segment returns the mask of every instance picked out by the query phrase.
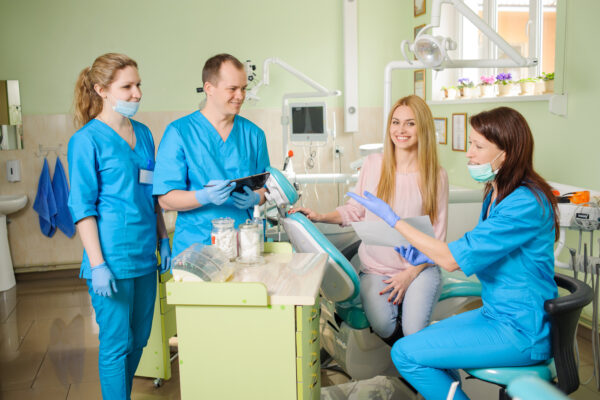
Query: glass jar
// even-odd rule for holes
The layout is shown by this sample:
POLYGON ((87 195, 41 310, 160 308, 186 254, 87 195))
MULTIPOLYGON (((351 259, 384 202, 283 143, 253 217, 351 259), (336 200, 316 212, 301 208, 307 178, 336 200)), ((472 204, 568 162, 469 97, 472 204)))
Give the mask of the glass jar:
POLYGON ((259 261, 261 257, 261 241, 260 228, 254 221, 248 220, 244 223, 239 225, 239 261, 245 263, 254 263, 259 261))
POLYGON ((212 220, 211 243, 224 252, 231 261, 237 257, 237 233, 234 227, 234 219, 227 217, 223 218, 217 218, 212 220))

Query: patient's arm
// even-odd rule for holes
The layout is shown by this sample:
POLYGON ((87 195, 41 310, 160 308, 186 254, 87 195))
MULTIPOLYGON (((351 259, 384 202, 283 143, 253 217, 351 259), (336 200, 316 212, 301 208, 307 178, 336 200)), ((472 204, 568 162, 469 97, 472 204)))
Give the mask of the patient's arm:
POLYGON ((319 222, 341 224, 342 222, 342 218, 340 214, 337 210, 324 214, 320 214, 308 208, 302 207, 298 207, 296 208, 292 208, 289 213, 301 212, 302 214, 306 215, 308 219, 314 222, 319 222))

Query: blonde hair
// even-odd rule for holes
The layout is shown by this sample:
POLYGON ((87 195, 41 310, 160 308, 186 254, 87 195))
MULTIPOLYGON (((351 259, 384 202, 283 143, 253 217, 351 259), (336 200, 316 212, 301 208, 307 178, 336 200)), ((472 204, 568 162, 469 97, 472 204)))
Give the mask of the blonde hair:
POLYGON ((439 167, 436 144, 435 128, 431 111, 423 99, 417 96, 411 95, 400 99, 395 103, 390 111, 388 118, 381 173, 376 195, 389 204, 393 202, 395 193, 396 171, 395 146, 391 139, 390 130, 393 113, 399 106, 407 106, 414 112, 417 131, 417 155, 419 175, 419 187, 422 198, 422 207, 424 214, 429 216, 433 224, 437 219, 437 202, 439 167))
POLYGON ((79 75, 75 86, 74 97, 74 121, 77 128, 81 127, 94 118, 102 111, 103 103, 102 99, 94 89, 94 85, 98 84, 101 88, 107 88, 115 79, 116 72, 129 66, 137 68, 137 64, 134 60, 123 54, 115 53, 108 53, 97 57, 91 67, 84 68, 79 75))

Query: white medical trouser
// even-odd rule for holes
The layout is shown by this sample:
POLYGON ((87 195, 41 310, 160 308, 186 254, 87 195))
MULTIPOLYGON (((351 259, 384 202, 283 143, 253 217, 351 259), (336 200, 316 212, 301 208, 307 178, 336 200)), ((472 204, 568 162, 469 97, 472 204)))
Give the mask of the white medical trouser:
POLYGON ((432 266, 424 269, 409 286, 401 304, 395 305, 387 300, 391 293, 378 294, 388 285, 382 281, 389 279, 389 276, 366 273, 360 273, 360 295, 364 311, 373 331, 382 338, 388 338, 395 332, 398 322, 401 322, 404 335, 409 335, 418 331, 429 325, 432 312, 441 292, 442 282, 441 273, 438 266, 432 266))

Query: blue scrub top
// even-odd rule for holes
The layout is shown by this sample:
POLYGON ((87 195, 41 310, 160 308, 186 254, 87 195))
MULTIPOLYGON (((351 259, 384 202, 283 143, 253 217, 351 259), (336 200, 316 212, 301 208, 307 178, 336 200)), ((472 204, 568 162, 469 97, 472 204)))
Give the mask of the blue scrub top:
POLYGON ((557 289, 554 279, 554 245, 555 235, 553 211, 546 197, 538 191, 539 199, 528 187, 520 186, 498 204, 494 200, 487 218, 486 214, 491 198, 491 192, 485 199, 478 225, 460 239, 447 245, 458 264, 466 275, 476 274, 482 285, 483 315, 499 322, 506 335, 520 351, 530 350, 533 360, 545 360, 551 357, 550 338, 550 321, 543 307, 545 301, 557 297, 557 289))
MULTIPOLYGON (((265 135, 263 131, 250 121, 237 115, 234 119, 233 128, 225 142, 212 125, 201 112, 197 111, 168 125, 161 141, 157 155, 157 163, 154 175, 153 195, 163 195, 172 190, 192 191, 202 189, 210 180, 239 178, 264 172, 266 167, 270 165, 265 135)), ((252 210, 241 210, 236 208, 230 200, 219 206, 211 204, 187 211, 178 212, 173 243, 173 257, 194 243, 210 244, 211 222, 215 218, 228 216, 234 219, 236 227, 251 217, 252 210)))
MULTIPOLYGON (((152 194, 152 185, 139 183, 139 169, 154 169, 154 142, 150 131, 145 125, 130 119, 136 136, 136 144, 134 149, 111 128, 97 119, 93 119, 72 136, 69 142, 68 151, 69 172, 71 187, 68 203, 74 222, 90 216, 96 217, 101 248, 106 263, 117 279, 138 277, 156 271, 157 266, 156 249, 157 241, 155 203, 152 194)), ((84 250, 81 268, 81 278, 92 279, 88 257, 84 250)))

